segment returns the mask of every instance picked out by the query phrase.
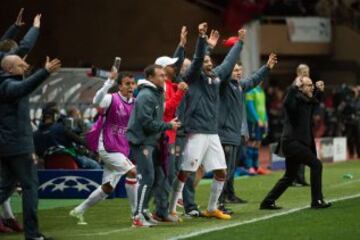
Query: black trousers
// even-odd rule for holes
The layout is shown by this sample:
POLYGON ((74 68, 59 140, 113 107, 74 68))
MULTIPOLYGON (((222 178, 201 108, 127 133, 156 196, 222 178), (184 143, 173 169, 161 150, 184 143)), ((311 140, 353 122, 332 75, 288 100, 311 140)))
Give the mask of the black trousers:
POLYGON ((299 166, 295 180, 295 182, 300 183, 302 183, 306 182, 305 177, 305 166, 304 164, 300 164, 299 166))
POLYGON ((0 157, 0 205, 11 196, 14 191, 16 187, 17 182, 19 182, 22 188, 22 197, 23 217, 23 221, 25 236, 27 238, 31 238, 38 237, 39 233, 38 226, 37 210, 38 204, 38 180, 37 169, 33 161, 31 154, 25 154, 21 155, 17 155, 9 157, 0 157))
POLYGON ((283 142, 283 151, 286 158, 285 162, 286 166, 286 170, 284 175, 276 184, 273 188, 267 195, 263 201, 263 203, 267 203, 270 204, 275 202, 286 190, 290 186, 294 180, 297 174, 300 164, 307 165, 310 169, 311 194, 312 202, 315 202, 323 199, 322 188, 322 164, 321 162, 312 151, 311 148, 297 141, 293 141, 289 142, 283 142))
POLYGON ((222 145, 224 150, 227 167, 227 172, 226 179, 223 190, 222 194, 220 196, 219 200, 219 204, 224 204, 225 202, 225 198, 231 198, 235 196, 234 183, 234 175, 236 167, 236 161, 238 157, 238 150, 239 146, 225 144, 223 145, 222 145))

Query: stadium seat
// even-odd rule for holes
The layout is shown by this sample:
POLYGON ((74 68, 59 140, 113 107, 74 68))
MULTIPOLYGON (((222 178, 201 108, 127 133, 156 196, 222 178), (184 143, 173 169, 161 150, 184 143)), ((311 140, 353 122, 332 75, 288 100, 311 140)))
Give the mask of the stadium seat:
POLYGON ((44 160, 45 160, 45 169, 74 169, 74 170, 78 169, 78 165, 77 164, 72 156, 66 153, 54 153, 54 154, 46 156, 44 160))

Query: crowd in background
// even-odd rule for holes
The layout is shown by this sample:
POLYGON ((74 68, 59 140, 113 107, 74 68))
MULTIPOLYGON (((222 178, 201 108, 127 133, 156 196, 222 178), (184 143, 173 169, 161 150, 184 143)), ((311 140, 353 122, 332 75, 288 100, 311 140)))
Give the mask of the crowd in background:
POLYGON ((267 5, 264 10, 264 14, 270 16, 318 16, 331 18, 333 22, 340 24, 348 24, 352 26, 356 29, 360 29, 360 2, 356 0, 325 0, 309 1, 303 0, 299 1, 295 0, 269 0, 267 5))

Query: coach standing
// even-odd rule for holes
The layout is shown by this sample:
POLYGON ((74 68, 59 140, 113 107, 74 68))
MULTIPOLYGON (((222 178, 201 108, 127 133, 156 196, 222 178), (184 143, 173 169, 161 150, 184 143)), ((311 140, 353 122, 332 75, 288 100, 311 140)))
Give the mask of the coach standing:
POLYGON ((276 184, 261 203, 260 209, 280 209, 281 207, 276 206, 275 202, 293 182, 299 168, 300 164, 304 164, 310 167, 311 195, 312 199, 311 208, 327 208, 331 206, 331 203, 327 203, 323 200, 322 187, 322 163, 317 159, 315 146, 312 130, 312 116, 314 107, 319 103, 324 90, 324 83, 321 81, 316 82, 316 88, 309 77, 300 77, 295 80, 295 85, 290 87, 288 94, 284 100, 285 116, 284 126, 280 144, 280 148, 286 158, 285 162, 286 168, 285 174, 276 184))
POLYGON ((29 95, 42 83, 48 78, 49 74, 58 70, 61 66, 61 62, 57 59, 50 61, 48 57, 44 68, 39 70, 32 75, 24 79, 24 75, 30 66, 24 60, 15 55, 8 55, 3 58, 1 62, 1 67, 3 71, 0 74, 0 169, 1 173, 0 188, 0 204, 10 197, 16 186, 19 181, 22 188, 23 214, 24 229, 26 239, 48 239, 41 234, 38 229, 37 209, 38 201, 37 190, 38 186, 37 171, 33 161, 32 154, 34 150, 32 128, 30 123, 29 106, 29 95))

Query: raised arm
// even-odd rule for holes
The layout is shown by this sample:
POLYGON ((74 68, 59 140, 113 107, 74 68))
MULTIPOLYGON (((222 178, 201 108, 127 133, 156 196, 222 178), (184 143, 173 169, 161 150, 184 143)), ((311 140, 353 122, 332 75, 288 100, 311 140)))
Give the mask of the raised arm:
POLYGON ((32 26, 20 43, 18 48, 15 49, 8 53, 11 54, 15 54, 21 57, 23 57, 29 53, 34 46, 38 38, 39 34, 40 23, 41 18, 41 14, 37 14, 34 19, 33 28, 32 26))
POLYGON ((267 64, 258 69, 258 70, 249 77, 245 79, 240 81, 240 84, 244 91, 246 92, 252 89, 258 85, 267 77, 269 73, 277 63, 277 56, 273 53, 272 52, 269 56, 267 64))
POLYGON ((192 63, 189 68, 185 75, 185 80, 189 83, 193 82, 199 79, 201 72, 201 70, 203 63, 205 55, 206 45, 206 41, 207 23, 201 23, 198 28, 199 28, 199 36, 196 44, 195 53, 192 63))
POLYGON ((93 99, 93 103, 100 106, 102 108, 107 108, 110 106, 112 97, 111 94, 108 94, 109 89, 114 85, 115 80, 118 76, 118 73, 116 69, 112 67, 112 71, 110 73, 109 78, 105 81, 103 86, 97 91, 93 99))
POLYGON ((21 8, 19 12, 15 23, 9 27, 9 28, 4 34, 1 38, 0 41, 7 39, 14 39, 19 32, 21 25, 22 27, 25 23, 22 20, 22 19, 24 8, 21 8))
POLYGON ((179 74, 185 58, 185 46, 187 42, 187 36, 188 32, 186 26, 182 26, 181 32, 180 35, 180 41, 173 55, 174 58, 178 58, 178 60, 175 64, 176 70, 176 75, 180 75, 179 74))
POLYGON ((239 41, 234 44, 234 45, 228 53, 223 61, 219 66, 214 69, 215 74, 217 74, 222 81, 226 80, 231 74, 232 71, 236 63, 240 56, 241 51, 243 46, 243 41, 246 35, 246 31, 245 29, 241 29, 238 33, 239 37, 239 41))
POLYGON ((1 98, 7 99, 9 98, 16 99, 27 95, 34 91, 40 84, 44 82, 49 75, 54 72, 59 70, 61 66, 60 60, 56 59, 50 61, 48 57, 44 69, 41 69, 29 77, 21 81, 5 80, 2 84, 0 88, 0 94, 1 98))

